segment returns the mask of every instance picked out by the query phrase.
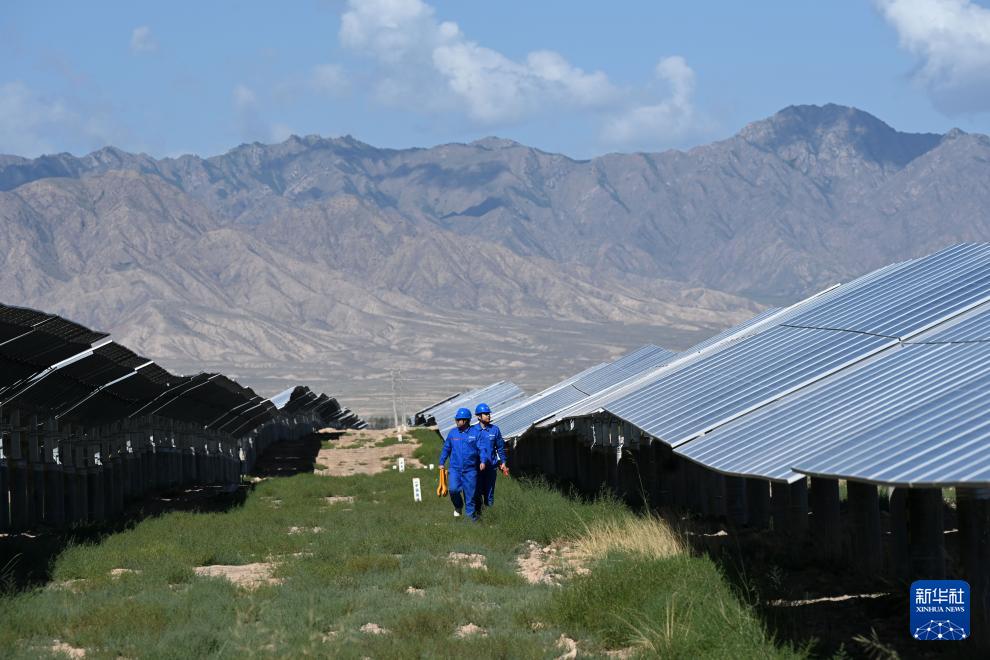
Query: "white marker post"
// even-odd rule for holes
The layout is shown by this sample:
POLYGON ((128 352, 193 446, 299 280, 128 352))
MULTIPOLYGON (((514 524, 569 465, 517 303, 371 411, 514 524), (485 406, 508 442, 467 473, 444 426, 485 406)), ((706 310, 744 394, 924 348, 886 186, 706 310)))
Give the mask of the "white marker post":
POLYGON ((398 471, 400 472, 404 472, 405 470, 405 462, 403 457, 399 457, 398 460, 398 471))
POLYGON ((422 500, 421 483, 419 478, 412 478, 413 488, 413 494, 415 502, 421 502, 422 500))
POLYGON ((436 468, 435 467, 434 464, 429 464, 429 470, 432 471, 436 468))

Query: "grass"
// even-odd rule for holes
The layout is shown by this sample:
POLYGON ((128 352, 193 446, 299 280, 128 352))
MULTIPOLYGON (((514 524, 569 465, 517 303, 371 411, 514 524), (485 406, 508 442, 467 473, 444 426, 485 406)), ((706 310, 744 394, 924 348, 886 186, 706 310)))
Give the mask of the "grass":
MULTIPOLYGON (((496 505, 478 525, 452 518, 449 500, 434 495, 435 473, 413 469, 401 474, 390 470, 374 476, 328 477, 306 474, 262 481, 241 507, 221 513, 170 513, 91 543, 69 547, 56 558, 49 587, 0 596, 0 649, 5 657, 32 658, 49 653, 55 639, 87 650, 87 657, 295 657, 307 655, 338 657, 555 657, 564 652, 556 643, 562 634, 576 640, 580 654, 602 655, 606 650, 633 647, 640 654, 660 653, 674 657, 793 657, 801 654, 772 642, 749 606, 736 597, 712 561, 689 555, 660 521, 638 518, 616 501, 575 502, 537 480, 499 479, 496 505), (545 544, 569 538, 592 558, 589 574, 576 576, 559 587, 529 584, 517 574, 515 559, 527 540, 545 544), (197 577, 192 568, 212 564, 241 564, 274 560, 279 583, 247 592, 222 579, 197 577), (450 552, 484 554, 487 571, 449 565, 450 552), (470 622, 487 630, 487 637, 456 638, 455 630, 470 622), (422 478, 424 502, 413 503, 411 477, 422 478), (382 636, 360 632, 370 622, 390 631, 382 636), (354 496, 353 503, 327 505, 324 497, 354 496), (322 528, 325 532, 288 535, 289 527, 322 528), (139 571, 111 578, 113 568, 139 571), (426 591, 423 595, 406 593, 410 587, 426 591)), ((440 437, 429 431, 415 431, 416 455, 426 464, 437 461, 440 437)))
POLYGON ((654 517, 625 517, 618 519, 596 519, 584 530, 578 552, 587 559, 595 559, 618 553, 624 553, 639 559, 663 559, 685 554, 687 549, 681 538, 663 521, 654 517))

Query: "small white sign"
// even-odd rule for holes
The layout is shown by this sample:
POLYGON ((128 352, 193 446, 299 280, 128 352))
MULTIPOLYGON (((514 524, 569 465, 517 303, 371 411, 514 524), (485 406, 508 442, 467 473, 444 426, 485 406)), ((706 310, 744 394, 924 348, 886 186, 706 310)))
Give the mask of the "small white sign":
POLYGON ((421 483, 419 478, 412 478, 413 488, 414 502, 421 502, 422 500, 421 483))
POLYGON ((435 469, 435 465, 433 464, 429 464, 429 470, 432 471, 435 469))
POLYGON ((405 470, 405 462, 403 457, 399 457, 398 460, 398 471, 400 472, 404 472, 405 470))
POLYGON ((401 434, 399 434, 398 437, 398 442, 401 443, 403 442, 403 438, 401 434))

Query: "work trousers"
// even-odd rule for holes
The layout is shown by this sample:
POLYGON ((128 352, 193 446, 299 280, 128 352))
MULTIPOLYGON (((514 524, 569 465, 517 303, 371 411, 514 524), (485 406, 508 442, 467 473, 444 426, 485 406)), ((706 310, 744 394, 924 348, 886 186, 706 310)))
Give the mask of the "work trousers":
POLYGON ((475 468, 449 470, 449 495, 455 510, 459 511, 463 508, 466 514, 473 519, 477 519, 478 515, 476 504, 477 486, 479 471, 475 468))
POLYGON ((498 472, 497 466, 496 465, 486 466, 486 470, 479 472, 478 476, 477 497, 479 505, 493 506, 495 488, 498 472))

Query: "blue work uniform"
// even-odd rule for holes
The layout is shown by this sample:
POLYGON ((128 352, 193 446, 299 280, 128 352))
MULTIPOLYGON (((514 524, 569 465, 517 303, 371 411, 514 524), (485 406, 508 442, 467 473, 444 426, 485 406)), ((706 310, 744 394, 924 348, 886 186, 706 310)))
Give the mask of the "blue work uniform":
POLYGON ((497 468, 505 462, 506 456, 504 440, 498 426, 490 423, 486 428, 480 422, 471 427, 477 430, 479 437, 479 442, 488 447, 492 458, 492 469, 487 469, 479 474, 477 496, 480 503, 491 507, 494 502, 494 491, 498 472, 497 468))
POLYGON ((442 467, 449 456, 450 460, 448 488, 452 504, 459 512, 463 507, 472 519, 477 519, 476 494, 480 463, 486 463, 486 469, 482 474, 491 470, 491 451, 485 443, 479 442, 480 437, 475 427, 469 427, 463 431, 455 428, 450 431, 444 442, 438 462, 442 467))

